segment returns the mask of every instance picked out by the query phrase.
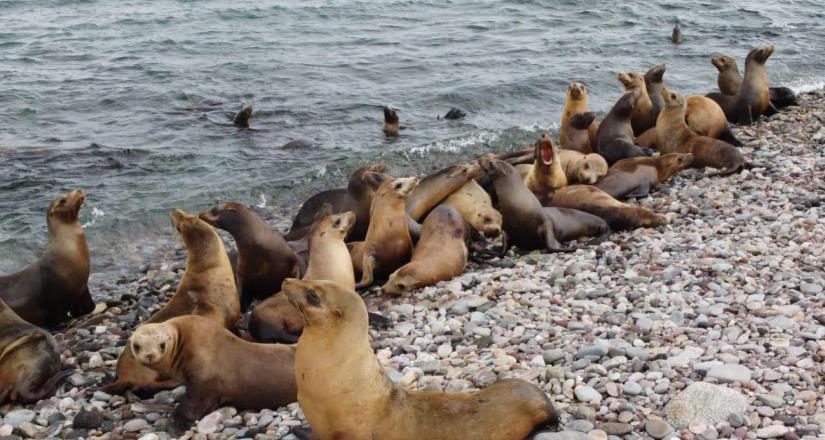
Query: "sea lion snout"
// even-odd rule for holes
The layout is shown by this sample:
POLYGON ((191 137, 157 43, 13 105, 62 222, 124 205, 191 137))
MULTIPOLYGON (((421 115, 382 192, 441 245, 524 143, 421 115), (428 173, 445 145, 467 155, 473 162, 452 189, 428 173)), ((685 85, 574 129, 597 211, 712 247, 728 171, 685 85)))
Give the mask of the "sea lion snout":
POLYGON ((582 98, 582 97, 586 95, 586 87, 582 84, 578 82, 572 82, 569 87, 569 91, 570 97, 574 100, 578 100, 582 98))
POLYGON ((137 360, 141 363, 147 366, 153 365, 160 361, 165 355, 167 348, 171 347, 172 343, 172 335, 165 324, 147 324, 137 329, 130 339, 130 347, 137 360))

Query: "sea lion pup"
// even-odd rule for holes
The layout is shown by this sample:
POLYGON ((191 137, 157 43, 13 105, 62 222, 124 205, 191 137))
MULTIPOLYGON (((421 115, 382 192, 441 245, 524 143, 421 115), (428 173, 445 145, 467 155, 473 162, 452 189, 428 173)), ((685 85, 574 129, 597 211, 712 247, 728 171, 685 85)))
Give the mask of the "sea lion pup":
POLYGON ((500 212, 493 208, 490 195, 474 180, 470 180, 458 190, 445 199, 444 203, 452 206, 460 212, 465 221, 469 223, 476 231, 487 237, 495 237, 501 234, 502 226, 502 217, 500 212))
MULTIPOLYGON (((726 55, 719 55, 712 58, 711 62, 719 71, 717 82, 720 92, 725 95, 737 95, 741 86, 742 80, 737 64, 734 58, 726 55)), ((773 114, 776 110, 791 106, 799 106, 795 93, 790 88, 784 87, 769 87, 769 93, 771 105, 767 112, 768 115, 773 114)))
MULTIPOLYGON (((355 215, 351 212, 340 214, 332 214, 324 217, 314 224, 309 234, 309 260, 304 279, 334 281, 353 290, 355 283, 355 278, 349 251, 344 240, 355 221, 355 215)), ((304 324, 299 312, 289 302, 284 294, 278 293, 260 303, 252 312, 249 323, 249 331, 256 341, 270 343, 276 342, 295 343, 303 330, 304 324)))
POLYGON ((399 134, 399 130, 403 129, 399 124, 399 118, 397 112, 386 105, 383 109, 384 117, 384 123, 382 128, 385 134, 389 136, 396 136, 399 134))
POLYGON ((631 119, 635 106, 642 93, 638 88, 626 93, 616 102, 606 117, 600 123, 593 151, 604 157, 608 164, 612 164, 619 160, 630 157, 650 156, 649 152, 634 144, 634 137, 631 119))
POLYGON ((456 164, 440 170, 423 178, 413 190, 406 200, 406 211, 413 220, 418 221, 423 218, 425 214, 439 204, 451 194, 459 189, 479 174, 481 168, 475 163, 470 164, 456 164))
MULTIPOLYGON (((233 271, 222 241, 215 230, 206 222, 179 209, 174 209, 170 215, 172 223, 183 240, 187 250, 187 260, 184 274, 176 291, 162 309, 150 317, 145 323, 160 323, 175 317, 186 315, 198 315, 211 320, 217 324, 233 331, 240 316, 240 305, 233 271)), ((121 392, 131 388, 137 391, 153 391, 177 386, 178 381, 144 367, 137 362, 128 344, 119 357, 116 369, 117 381, 104 387, 107 392, 121 392)))
POLYGON ((634 107, 631 119, 631 125, 633 129, 634 136, 638 136, 650 128, 655 126, 656 117, 653 113, 653 108, 651 100, 647 92, 643 76, 634 72, 627 71, 618 73, 618 80, 624 87, 626 92, 633 92, 639 89, 639 96, 634 107))
POLYGON ((390 381, 374 354, 369 341, 366 307, 357 293, 332 282, 287 279, 284 284, 284 291, 304 316, 306 327, 297 345, 295 361, 295 373, 298 390, 298 400, 315 436, 321 440, 344 439, 360 440, 377 439, 411 440, 428 439, 455 439, 464 438, 498 440, 522 440, 535 430, 558 424, 559 417, 547 395, 529 382, 516 379, 502 380, 482 390, 464 393, 447 393, 406 390, 390 381))
POLYGON ((385 182, 379 187, 372 204, 369 228, 364 241, 353 243, 350 250, 353 266, 357 272, 361 272, 361 281, 354 287, 359 288, 370 286, 377 277, 385 277, 409 261, 413 245, 408 226, 405 205, 406 199, 418 183, 418 178, 398 178, 385 182))
POLYGON ((765 64, 774 51, 774 46, 770 45, 751 50, 746 59, 744 78, 739 88, 738 93, 734 96, 725 95, 720 93, 713 93, 706 95, 717 102, 724 111, 728 121, 741 125, 749 124, 757 120, 761 115, 766 114, 770 106, 770 95, 765 64))
POLYGON ((249 120, 251 116, 253 111, 253 107, 251 105, 247 105, 242 108, 235 116, 233 120, 234 125, 240 128, 249 128, 249 120))
POLYGON ((556 190, 546 206, 577 209, 605 219, 612 230, 634 229, 641 227, 655 227, 665 223, 665 218, 648 209, 622 203, 597 187, 589 185, 572 185, 556 190))
POLYGON ((751 168, 756 165, 748 163, 737 149, 732 145, 726 142, 697 134, 690 129, 684 121, 684 116, 687 105, 684 97, 664 87, 661 93, 665 100, 665 107, 658 117, 656 130, 660 141, 660 152, 665 153, 693 153, 692 168, 698 168, 713 167, 721 171, 710 176, 731 174, 746 168, 751 168))
POLYGON ((294 371, 295 347, 286 345, 253 343, 243 340, 213 321, 199 316, 189 315, 174 318, 161 323, 147 324, 138 327, 129 340, 129 347, 135 358, 142 366, 186 385, 186 391, 180 403, 173 412, 171 419, 174 429, 185 430, 194 421, 222 406, 231 405, 238 408, 255 410, 285 406, 297 400, 297 389, 294 371))
POLYGON ((50 396, 54 391, 58 383, 72 372, 72 369, 60 372, 61 362, 58 347, 53 337, 46 331, 22 319, 0 298, 0 405, 10 402, 32 403, 50 396))
POLYGON ((595 112, 581 112, 573 114, 568 121, 568 126, 565 132, 565 136, 560 138, 560 148, 564 150, 574 150, 586 154, 592 153, 591 144, 591 130, 590 128, 594 126, 595 112))
POLYGON ((78 317, 92 312, 95 306, 88 289, 88 279, 90 271, 90 257, 83 230, 78 220, 79 211, 85 200, 85 194, 81 191, 75 190, 55 198, 51 203, 47 212, 47 221, 49 240, 45 249, 37 260, 20 271, 0 278, 0 299, 4 300, 12 310, 24 320, 35 325, 45 327, 54 327, 67 321, 72 317, 78 317))
POLYGON ((306 235, 315 219, 317 213, 325 204, 329 204, 333 213, 354 212, 356 216, 356 221, 350 231, 349 240, 354 241, 364 240, 369 225, 370 215, 370 207, 375 193, 380 185, 391 178, 386 172, 387 168, 386 163, 382 161, 377 163, 365 165, 356 170, 349 179, 347 187, 323 191, 311 197, 303 203, 295 217, 289 231, 284 238, 291 241, 298 240, 306 235))
MULTIPOLYGON (((588 94, 587 89, 582 83, 574 82, 568 88, 567 92, 561 120, 559 137, 560 137, 561 148, 568 149, 575 149, 584 153, 588 153, 592 152, 592 148, 599 124, 592 121, 587 126, 588 136, 586 146, 583 137, 581 139, 572 133, 568 133, 574 120, 574 116, 579 113, 588 113, 588 94), (572 139, 574 139, 573 144, 568 144, 572 139)), ((578 123, 583 125, 583 120, 579 119, 578 123)))
POLYGON ((466 266, 469 254, 467 244, 468 232, 464 219, 459 211, 451 205, 443 204, 433 209, 427 216, 422 226, 421 236, 413 252, 411 261, 400 268, 390 275, 388 282, 382 288, 384 293, 391 295, 400 295, 420 287, 431 285, 450 279, 461 274, 466 266))
POLYGON ((531 191, 538 194, 551 190, 565 186, 569 183, 562 167, 558 149, 548 134, 544 133, 534 144, 533 153, 533 164, 516 165, 516 169, 527 187, 531 191))
POLYGON ((595 186, 617 199, 643 197, 647 196, 654 186, 668 179, 673 175, 682 170, 691 166, 693 159, 693 154, 670 153, 654 157, 624 159, 615 163, 610 169, 605 177, 600 181, 595 186))
POLYGON ((199 214, 199 218, 215 227, 229 232, 235 240, 238 251, 236 280, 238 289, 241 295, 241 310, 245 310, 255 299, 264 299, 279 291, 283 280, 288 277, 298 277, 300 273, 299 258, 279 233, 275 231, 253 211, 240 202, 226 202, 199 214))
POLYGON ((573 184, 577 183, 586 184, 594 184, 609 172, 607 163, 601 155, 595 153, 585 154, 571 150, 560 150, 559 157, 562 167, 567 179, 568 184, 573 184))
POLYGON ((554 225, 552 219, 543 208, 534 194, 528 188, 515 168, 506 162, 486 156, 479 159, 479 163, 490 178, 499 203, 499 209, 503 218, 503 228, 507 235, 508 241, 525 250, 533 250, 540 249, 552 252, 564 252, 573 250, 562 246, 554 235, 554 225))
POLYGON ((560 242, 566 242, 576 240, 583 237, 596 237, 597 242, 605 240, 610 234, 611 230, 607 222, 598 216, 575 209, 551 207, 543 207, 553 221, 554 234, 560 242))

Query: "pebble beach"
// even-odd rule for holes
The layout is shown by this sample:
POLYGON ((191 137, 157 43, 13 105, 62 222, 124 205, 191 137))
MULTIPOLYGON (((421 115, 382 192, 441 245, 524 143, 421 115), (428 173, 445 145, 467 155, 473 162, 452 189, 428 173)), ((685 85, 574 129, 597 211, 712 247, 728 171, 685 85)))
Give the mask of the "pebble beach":
MULTIPOLYGON (((577 243, 577 251, 566 255, 515 252, 480 265, 472 263, 461 277, 396 298, 385 298, 376 290, 365 295, 367 306, 393 320, 388 328, 371 329, 373 348, 391 379, 404 387, 442 391, 467 391, 485 387, 502 378, 525 378, 550 395, 562 417, 558 432, 538 433, 536 440, 699 439, 825 439, 825 216, 821 205, 825 196, 825 89, 800 95, 800 104, 750 126, 735 128, 744 156, 762 166, 719 179, 697 170, 683 171, 635 202, 665 215, 669 223, 659 228, 618 232, 600 244, 577 243)), ((110 439, 166 440, 167 418, 185 389, 161 392, 145 400, 132 394, 111 396, 94 388, 113 379, 116 360, 133 329, 157 310, 174 291, 184 268, 185 252, 180 244, 171 244, 164 254, 148 261, 140 275, 110 279, 92 278, 90 287, 97 304, 95 311, 54 336, 63 348, 63 366, 76 369, 54 396, 32 405, 0 406, 0 440, 23 438, 110 439)), ((285 408, 251 412, 225 406, 201 419, 183 438, 206 439, 295 439, 293 427, 307 426, 297 403, 285 408)))

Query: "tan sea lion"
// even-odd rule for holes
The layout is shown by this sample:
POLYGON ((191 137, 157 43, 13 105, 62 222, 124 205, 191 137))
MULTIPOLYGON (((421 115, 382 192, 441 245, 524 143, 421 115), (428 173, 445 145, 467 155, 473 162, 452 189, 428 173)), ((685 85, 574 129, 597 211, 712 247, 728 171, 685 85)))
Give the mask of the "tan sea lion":
POLYGON ((186 385, 186 392, 172 414, 172 426, 179 431, 186 429, 190 424, 217 408, 228 405, 241 409, 274 409, 297 401, 297 390, 294 371, 295 347, 286 345, 253 343, 243 340, 213 321, 199 316, 189 315, 173 318, 162 323, 146 324, 138 327, 129 340, 129 349, 142 366, 186 385))
MULTIPOLYGON (((160 323, 175 317, 186 315, 197 315, 211 320, 217 324, 231 330, 235 330, 240 314, 240 304, 233 271, 222 241, 215 230, 206 222, 179 209, 174 209, 170 216, 174 226, 183 240, 187 250, 186 268, 176 291, 162 309, 150 317, 145 323, 160 323)), ((131 350, 127 344, 119 358, 116 369, 118 381, 103 388, 109 392, 121 392, 128 389, 134 389, 138 391, 151 391, 177 386, 177 380, 143 367, 135 359, 131 350)))
POLYGON ((594 184, 607 174, 608 170, 608 164, 601 155, 595 153, 585 154, 571 150, 559 150, 559 159, 567 179, 568 184, 573 184, 577 183, 586 184, 594 184))
POLYGON ((719 93, 713 93, 706 95, 721 106, 726 116, 728 121, 741 125, 749 124, 757 120, 762 115, 767 113, 770 107, 770 94, 765 65, 766 61, 774 53, 774 46, 770 45, 751 50, 746 58, 745 75, 737 94, 733 96, 726 95, 719 93))
MULTIPOLYGON (((717 82, 720 92, 725 95, 737 95, 741 86, 742 80, 737 64, 734 58, 726 55, 719 55, 712 58, 711 62, 719 71, 717 82)), ((767 116, 773 114, 776 110, 791 106, 799 106, 795 93, 790 88, 784 87, 769 87, 770 105, 766 112, 767 116)))
POLYGON ((502 227, 502 217, 500 212, 493 208, 490 195, 474 180, 470 180, 458 190, 451 194, 444 202, 456 208, 461 214, 464 219, 477 231, 487 237, 496 237, 501 233, 502 227))
POLYGON ((642 227, 655 227, 665 223, 665 217, 645 208, 629 205, 619 201, 597 187, 586 185, 571 185, 555 191, 550 200, 546 202, 547 206, 577 209, 603 218, 613 230, 632 229, 642 227))
POLYGON ((53 337, 46 331, 22 319, 0 298, 0 405, 11 402, 33 403, 51 395, 60 381, 70 374, 72 370, 61 371, 60 351, 53 337))
POLYGON ((286 277, 300 277, 299 258, 279 233, 275 231, 253 211, 240 202, 226 202, 199 214, 199 218, 215 227, 229 232, 235 240, 238 251, 236 282, 241 295, 241 309, 245 311, 254 300, 264 299, 280 291, 281 284, 286 277))
MULTIPOLYGON (((309 235, 309 260, 304 278, 310 280, 327 280, 336 282, 348 288, 354 289, 355 277, 349 251, 344 240, 349 230, 355 222, 355 215, 350 212, 340 214, 331 214, 321 219, 313 225, 309 235)), ((260 303, 252 312, 249 323, 249 331, 256 341, 270 343, 276 342, 295 343, 303 330, 304 322, 299 312, 291 305, 283 293, 278 293, 260 303)))
POLYGON ((616 103, 602 121, 599 127, 593 151, 604 157, 608 164, 612 164, 619 160, 630 157, 636 157, 649 156, 651 152, 634 144, 635 139, 631 122, 631 118, 637 102, 642 94, 641 90, 637 88, 630 92, 625 93, 616 103))
POLYGON ((534 144, 533 155, 533 163, 529 164, 517 165, 516 168, 519 174, 523 179, 525 184, 529 190, 535 193, 541 193, 568 185, 567 178, 562 167, 561 159, 559 161, 559 151, 548 134, 544 133, 534 144))
POLYGON ((331 282, 290 280, 284 282, 284 291, 301 311, 307 324, 296 350, 295 376, 298 388, 298 400, 315 437, 322 440, 345 439, 355 440, 388 439, 400 440, 451 439, 521 440, 537 429, 557 425, 558 415, 546 394, 528 382, 516 379, 503 380, 480 391, 464 393, 424 392, 404 389, 390 381, 374 354, 369 340, 366 308, 357 293, 331 282))
POLYGON ((406 200, 406 211, 414 221, 419 221, 428 212, 443 201, 451 194, 459 189, 478 175, 480 168, 476 163, 470 164, 456 164, 440 170, 423 178, 413 190, 406 200))
MULTIPOLYGON (((592 121, 587 125, 588 135, 588 142, 585 147, 584 140, 579 138, 572 133, 568 133, 571 128, 572 123, 576 120, 574 116, 579 113, 588 113, 588 92, 586 87, 582 83, 574 82, 568 88, 562 115, 559 135, 562 149, 575 149, 584 153, 589 153, 593 151, 592 147, 594 143, 599 124, 592 121), (577 140, 571 144, 565 143, 572 139, 577 140)), ((577 123, 583 125, 584 120, 580 118, 577 123)))
POLYGON ((410 262, 406 264, 391 274, 388 281, 382 288, 385 294, 394 295, 400 295, 420 287, 431 285, 450 279, 461 274, 466 266, 469 254, 467 244, 468 232, 464 219, 456 208, 448 204, 442 204, 433 209, 427 216, 422 226, 421 236, 414 249, 410 262))
POLYGON ((370 225, 364 241, 353 243, 350 252, 354 268, 361 273, 361 281, 355 286, 359 288, 369 286, 379 277, 385 277, 410 260, 413 244, 410 236, 405 207, 406 199, 418 183, 418 178, 397 178, 381 184, 373 200, 370 225))
POLYGON ((54 199, 49 206, 47 213, 47 222, 49 238, 48 244, 38 260, 18 272, 0 278, 0 298, 24 320, 37 326, 54 327, 67 321, 72 317, 77 317, 90 313, 95 306, 88 289, 88 281, 90 270, 90 257, 83 230, 78 220, 78 213, 85 200, 85 194, 81 191, 75 190, 54 199))
POLYGON ((646 197, 654 186, 668 179, 676 173, 691 166, 693 159, 693 154, 670 153, 654 157, 624 159, 615 163, 604 178, 598 182, 595 186, 609 194, 616 199, 642 197, 646 197))
POLYGON ((560 148, 564 150, 574 150, 586 154, 592 153, 591 143, 593 136, 591 127, 595 125, 595 112, 583 112, 581 113, 576 113, 570 117, 564 137, 560 138, 560 148))

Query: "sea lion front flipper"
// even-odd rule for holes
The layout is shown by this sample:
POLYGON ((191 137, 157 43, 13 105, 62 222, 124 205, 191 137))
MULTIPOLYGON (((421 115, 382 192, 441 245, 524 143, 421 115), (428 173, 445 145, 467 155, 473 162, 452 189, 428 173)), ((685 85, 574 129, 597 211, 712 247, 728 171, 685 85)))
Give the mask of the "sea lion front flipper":
POLYGON ((422 225, 415 220, 408 214, 406 214, 406 219, 407 223, 408 231, 412 240, 413 244, 417 243, 421 235, 422 225))
POLYGON ((364 288, 370 286, 374 280, 374 276, 373 272, 375 267, 375 257, 369 254, 365 254, 363 259, 362 276, 361 281, 355 285, 355 288, 358 289, 364 288))
POLYGON ((69 312, 71 316, 76 318, 91 313, 95 308, 95 304, 91 296, 87 285, 83 293, 79 297, 69 312))

